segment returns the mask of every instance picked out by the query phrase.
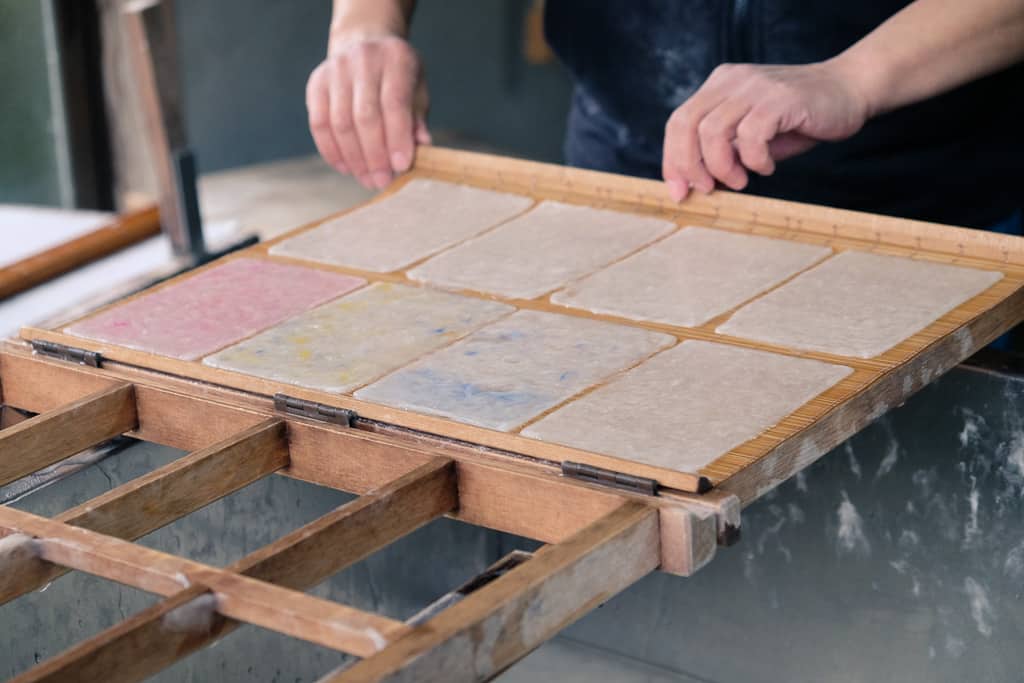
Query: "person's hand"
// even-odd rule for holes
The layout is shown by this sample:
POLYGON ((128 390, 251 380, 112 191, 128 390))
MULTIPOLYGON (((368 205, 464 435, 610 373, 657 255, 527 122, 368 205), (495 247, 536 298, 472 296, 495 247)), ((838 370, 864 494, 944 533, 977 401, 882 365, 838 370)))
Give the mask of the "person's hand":
POLYGON ((394 35, 332 40, 326 59, 312 72, 307 84, 306 98, 311 132, 320 155, 339 172, 355 176, 362 185, 371 189, 380 189, 389 184, 395 175, 408 169, 412 162, 416 143, 430 144, 430 137, 425 121, 428 99, 421 63, 416 53, 407 41, 394 35))
POLYGON ((833 60, 816 64, 788 66, 772 66, 745 64, 725 64, 718 67, 692 97, 674 111, 666 125, 663 155, 663 175, 673 200, 682 201, 693 187, 706 193, 714 188, 716 180, 734 190, 742 190, 748 182, 748 170, 763 175, 773 174, 776 162, 803 152, 821 141, 841 140, 858 132, 870 114, 868 101, 844 67, 833 60))

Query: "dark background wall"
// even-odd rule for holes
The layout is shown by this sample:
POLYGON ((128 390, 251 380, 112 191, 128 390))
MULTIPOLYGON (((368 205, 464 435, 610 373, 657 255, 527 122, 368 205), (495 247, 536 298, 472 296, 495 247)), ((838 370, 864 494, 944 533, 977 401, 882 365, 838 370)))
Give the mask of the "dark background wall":
MULTIPOLYGON (((178 16, 187 123, 203 171, 208 171, 315 152, 306 124, 304 93, 306 77, 324 56, 330 15, 330 0, 217 0, 178 0, 178 16)), ((529 0, 422 0, 416 12, 412 40, 424 60, 432 98, 431 129, 455 133, 464 140, 517 155, 549 161, 559 161, 570 85, 560 65, 530 65, 522 58, 522 27, 529 0)))
POLYGON ((58 150, 54 125, 54 105, 50 85, 51 74, 45 29, 45 15, 43 3, 36 0, 0 0, 0 83, 5 88, 0 100, 0 202, 32 203, 58 205, 62 202, 58 150))
MULTIPOLYGON (((324 56, 332 0, 177 0, 176 6, 184 103, 188 130, 202 173, 316 152, 307 129, 304 93, 307 76, 324 56)), ((539 160, 559 161, 570 87, 567 75, 557 62, 539 66, 526 63, 522 47, 523 22, 531 0, 421 0, 411 36, 424 61, 432 96, 431 128, 445 144, 466 144, 539 160)), ((61 116, 51 95, 48 67, 57 57, 46 45, 47 0, 0 0, 0 82, 6 87, 0 107, 0 202, 62 204, 58 158, 66 149, 54 133, 61 116)), ((109 106, 122 112, 120 123, 134 130, 139 126, 123 83, 108 83, 109 106)), ((121 142, 121 173, 145 187, 146 164, 124 157, 142 144, 136 139, 121 142)), ((116 27, 120 0, 98 0, 107 28, 116 27)), ((105 50, 107 63, 124 68, 125 48, 108 40, 105 50)), ((70 203, 71 188, 65 186, 63 203, 70 203)))

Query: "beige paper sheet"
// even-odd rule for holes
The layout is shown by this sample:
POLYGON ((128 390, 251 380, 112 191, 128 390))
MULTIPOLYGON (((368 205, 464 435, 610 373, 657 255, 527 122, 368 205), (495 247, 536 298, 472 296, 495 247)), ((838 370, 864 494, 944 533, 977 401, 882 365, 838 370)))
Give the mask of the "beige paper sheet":
POLYGON ((862 358, 875 357, 915 334, 961 304, 987 289, 1003 277, 1002 273, 898 257, 846 250, 741 309, 717 329, 721 333, 788 347, 862 358))
POLYGON ((710 342, 686 341, 659 354, 611 382, 557 410, 522 431, 525 436, 655 466, 692 473, 769 428, 852 372, 848 367, 710 342))
POLYGON ((378 272, 395 271, 478 234, 527 209, 533 202, 532 198, 427 179, 417 179, 411 181, 392 196, 358 209, 271 247, 270 254, 291 257, 378 272))
POLYGON ((680 326, 699 326, 761 293, 828 256, 832 251, 825 247, 699 227, 688 227, 622 261, 568 286, 550 298, 553 303, 594 312, 680 326))
POLYGON ((531 299, 547 293, 626 255, 674 229, 675 224, 660 219, 550 201, 545 201, 530 211, 490 232, 437 256, 409 272, 410 278, 453 289, 470 289, 514 298, 531 299))
POLYGON ((521 311, 487 326, 451 346, 431 354, 356 392, 357 398, 428 414, 444 416, 461 422, 505 431, 513 429, 580 391, 674 343, 672 336, 637 328, 550 313, 521 311))

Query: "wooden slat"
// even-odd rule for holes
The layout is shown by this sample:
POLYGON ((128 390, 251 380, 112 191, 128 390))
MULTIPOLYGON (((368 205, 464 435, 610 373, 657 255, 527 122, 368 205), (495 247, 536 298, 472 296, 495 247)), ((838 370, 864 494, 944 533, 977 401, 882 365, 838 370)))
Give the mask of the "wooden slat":
POLYGON ((369 656, 383 648, 390 639, 407 628, 402 623, 351 607, 319 599, 300 592, 260 581, 224 569, 220 569, 6 507, 0 507, 0 526, 10 533, 31 536, 33 550, 44 560, 89 573, 164 596, 173 595, 193 585, 204 585, 214 594, 216 611, 226 616, 277 631, 284 634, 361 657, 369 656))
MULTIPOLYGON (((457 496, 454 467, 450 461, 435 459, 400 477, 383 487, 335 510, 242 559, 230 567, 231 571, 301 590, 307 589, 457 506, 457 496)), ((233 631, 240 623, 233 619, 217 618, 204 624, 207 628, 173 631, 166 628, 168 616, 202 598, 206 591, 201 585, 188 588, 26 672, 11 683, 64 683, 103 680, 107 683, 131 683, 149 677, 183 657, 233 631)))
POLYGON ((285 421, 271 418, 222 442, 190 454, 71 509, 59 516, 56 520, 103 534, 126 539, 138 538, 288 465, 288 448, 285 421))
POLYGON ((341 569, 365 558, 377 550, 428 522, 458 508, 458 495, 454 462, 436 459, 404 475, 383 489, 367 494, 249 556, 248 562, 251 566, 243 570, 247 575, 261 580, 302 590, 313 586, 341 569))
POLYGON ((563 543, 543 548, 530 560, 410 632, 383 651, 346 670, 325 678, 323 682, 344 683, 387 681, 466 683, 490 679, 583 615, 654 570, 658 563, 658 522, 656 510, 637 503, 627 503, 563 543))
MULTIPOLYGON (((57 516, 56 521, 123 539, 134 540, 199 509, 287 465, 288 455, 285 422, 275 419, 270 419, 211 447, 193 453, 88 501, 57 516)), ((0 605, 66 574, 67 569, 31 556, 23 556, 20 564, 9 563, 0 577, 0 605)))
POLYGON ((1019 268, 1024 266, 1024 249, 1016 236, 984 231, 717 190, 709 194, 691 193, 682 205, 671 200, 663 184, 659 181, 439 147, 422 146, 417 149, 414 170, 433 176, 502 190, 570 201, 586 201, 661 214, 691 215, 699 222, 726 216, 737 221, 784 228, 792 232, 808 232, 832 239, 847 239, 873 243, 887 243, 915 250, 929 250, 954 257, 971 256, 1019 268))
POLYGON ((134 389, 131 385, 121 384, 95 393, 69 404, 30 419, 0 432, 0 487, 115 436, 134 429, 137 423, 134 389))

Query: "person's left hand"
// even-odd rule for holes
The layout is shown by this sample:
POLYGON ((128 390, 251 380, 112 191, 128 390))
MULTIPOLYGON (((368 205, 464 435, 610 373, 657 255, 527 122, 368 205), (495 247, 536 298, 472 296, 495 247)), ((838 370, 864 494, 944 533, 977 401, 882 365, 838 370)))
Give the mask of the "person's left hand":
POLYGON ((673 112, 666 125, 663 155, 663 175, 673 199, 681 202, 692 187, 706 193, 714 188, 716 180, 734 190, 742 190, 748 182, 748 170, 764 175, 773 174, 776 162, 803 152, 819 142, 844 139, 857 132, 870 115, 869 103, 847 70, 834 60, 815 64, 787 66, 724 64, 717 68, 695 94, 673 112))

